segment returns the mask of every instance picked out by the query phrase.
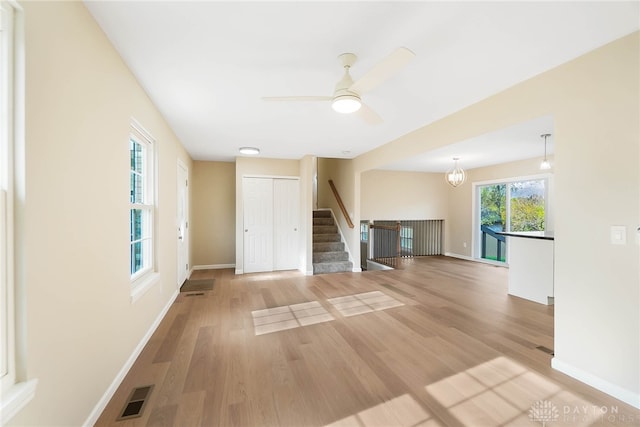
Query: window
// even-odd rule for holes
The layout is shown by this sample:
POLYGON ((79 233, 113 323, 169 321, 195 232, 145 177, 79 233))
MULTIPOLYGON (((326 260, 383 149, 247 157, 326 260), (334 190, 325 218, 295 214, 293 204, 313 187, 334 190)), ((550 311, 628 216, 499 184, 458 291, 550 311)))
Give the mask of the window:
POLYGON ((16 276, 14 269, 15 261, 15 243, 23 235, 14 220, 14 200, 22 197, 23 179, 23 164, 18 164, 15 160, 24 151, 24 126, 23 101, 24 97, 23 22, 23 14, 19 5, 14 1, 0 0, 0 404, 1 424, 5 423, 34 397, 37 379, 26 380, 17 375, 18 365, 25 371, 25 353, 17 351, 20 347, 16 333, 18 319, 22 318, 22 313, 16 313, 22 305, 16 302, 16 289, 22 279, 16 276))
POLYGON ((402 255, 413 255, 413 228, 408 226, 401 226, 400 234, 401 244, 401 249, 402 255))
POLYGON ((368 241, 369 225, 368 221, 361 221, 360 226, 360 241, 363 243, 367 243, 368 241))
POLYGON ((13 122, 12 118, 13 102, 12 78, 13 70, 13 8, 3 0, 0 11, 0 59, 1 63, 0 76, 0 187, 0 376, 2 380, 3 390, 14 382, 11 366, 13 362, 11 349, 13 345, 10 332, 13 307, 12 301, 13 287, 11 258, 13 245, 12 233, 13 229, 13 219, 11 215, 13 194, 12 168, 13 164, 13 122))
POLYGON ((506 242, 505 237, 495 233, 506 231, 518 232, 529 231, 546 231, 548 192, 548 178, 534 177, 533 178, 521 179, 491 183, 477 186, 477 193, 479 201, 480 247, 480 258, 502 262, 506 261, 506 242))
POLYGON ((134 288, 143 283, 155 269, 154 252, 155 181, 154 140, 137 122, 132 122, 129 140, 130 154, 130 273, 134 288))

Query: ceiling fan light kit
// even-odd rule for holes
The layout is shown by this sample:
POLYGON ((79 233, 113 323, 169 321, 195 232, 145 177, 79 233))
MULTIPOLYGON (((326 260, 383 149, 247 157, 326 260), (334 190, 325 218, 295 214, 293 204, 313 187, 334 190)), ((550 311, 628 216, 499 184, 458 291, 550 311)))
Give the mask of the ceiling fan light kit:
POLYGON ((344 114, 356 113, 361 119, 370 124, 378 124, 383 121, 376 112, 362 102, 361 96, 372 90, 406 66, 415 56, 413 52, 405 47, 401 47, 393 52, 367 72, 361 78, 354 82, 349 71, 358 58, 354 53, 343 53, 337 57, 344 69, 344 75, 336 85, 332 96, 296 96, 274 97, 263 97, 263 100, 272 101, 330 101, 334 111, 344 114))
POLYGON ((359 96, 353 95, 348 94, 344 95, 337 96, 333 99, 332 104, 332 108, 337 112, 344 114, 348 114, 353 113, 357 111, 361 108, 361 102, 359 96))

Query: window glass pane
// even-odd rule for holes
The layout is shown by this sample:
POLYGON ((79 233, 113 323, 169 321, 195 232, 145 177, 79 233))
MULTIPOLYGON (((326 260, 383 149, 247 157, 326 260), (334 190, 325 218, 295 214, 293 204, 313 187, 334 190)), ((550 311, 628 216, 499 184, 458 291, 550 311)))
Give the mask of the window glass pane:
POLYGON ((400 231, 401 241, 401 248, 403 249, 410 250, 411 252, 412 249, 413 227, 406 227, 402 226, 400 231))
POLYGON ((368 240, 368 223, 361 223, 360 226, 360 232, 361 238, 360 236, 361 242, 367 242, 368 240))
POLYGON ((532 180, 511 183, 510 194, 510 225, 511 231, 541 231, 545 230, 545 184, 544 180, 532 180))
POLYGON ((131 203, 145 203, 144 184, 144 162, 145 150, 142 144, 139 143, 132 139, 130 139, 130 156, 131 162, 130 185, 130 199, 131 203))
POLYGON ((143 219, 143 211, 140 209, 131 209, 131 219, 130 217, 131 224, 131 243, 142 239, 143 235, 143 226, 144 228, 143 219))
POLYGON ((134 140, 130 138, 130 148, 131 166, 131 170, 139 173, 143 173, 143 153, 144 149, 142 145, 134 140))
POLYGON ((143 268, 142 242, 139 241, 131 244, 131 275, 132 275, 139 271, 143 268))
POLYGON ((506 259, 506 248, 504 236, 496 234, 496 232, 506 231, 506 223, 507 207, 506 192, 507 188, 506 184, 495 184, 480 187, 480 212, 481 238, 480 257, 486 259, 504 262, 506 259))
POLYGON ((494 231, 506 231, 506 184, 497 184, 495 185, 489 185, 481 187, 480 195, 481 213, 481 225, 485 225, 494 231))

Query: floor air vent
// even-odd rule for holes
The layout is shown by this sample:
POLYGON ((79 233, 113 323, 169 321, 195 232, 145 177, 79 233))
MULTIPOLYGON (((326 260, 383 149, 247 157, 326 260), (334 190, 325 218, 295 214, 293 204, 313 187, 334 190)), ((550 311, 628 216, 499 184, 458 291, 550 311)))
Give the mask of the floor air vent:
POLYGON ((546 353, 550 355, 554 356, 554 350, 548 348, 544 346, 538 346, 535 348, 546 353))
POLYGON ((146 402, 147 402, 153 388, 153 384, 149 386, 141 387, 133 389, 129 398, 120 416, 117 420, 118 421, 139 417, 141 416, 145 406, 146 402))
POLYGON ((202 296, 205 294, 202 292, 198 292, 200 293, 189 293, 185 294, 185 297, 198 296, 202 296))

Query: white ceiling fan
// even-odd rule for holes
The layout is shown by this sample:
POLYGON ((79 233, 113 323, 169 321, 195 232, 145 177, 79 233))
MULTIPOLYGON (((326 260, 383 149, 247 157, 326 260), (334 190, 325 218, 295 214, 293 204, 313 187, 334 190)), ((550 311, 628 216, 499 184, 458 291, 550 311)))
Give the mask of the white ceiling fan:
POLYGON ((413 52, 405 47, 401 47, 393 52, 354 82, 349 73, 349 68, 357 61, 357 56, 352 53, 344 53, 338 56, 345 71, 344 77, 336 84, 333 96, 295 96, 273 97, 263 97, 262 99, 268 101, 331 101, 333 109, 338 112, 347 114, 354 113, 368 123, 377 124, 384 120, 373 110, 361 101, 361 96, 370 91, 398 72, 416 56, 413 52))

